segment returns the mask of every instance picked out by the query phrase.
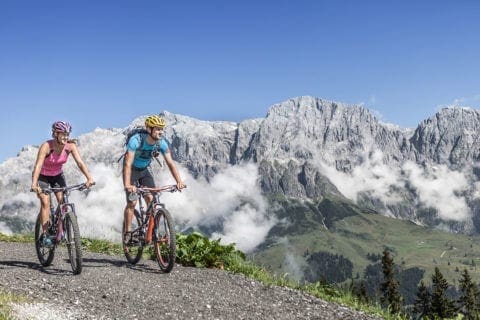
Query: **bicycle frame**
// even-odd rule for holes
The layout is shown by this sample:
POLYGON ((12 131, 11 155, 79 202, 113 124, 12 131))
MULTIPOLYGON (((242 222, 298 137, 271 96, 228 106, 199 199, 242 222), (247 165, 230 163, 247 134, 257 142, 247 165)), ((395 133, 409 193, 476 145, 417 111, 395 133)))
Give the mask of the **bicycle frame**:
POLYGON ((128 262, 135 264, 141 259, 143 250, 146 245, 152 245, 160 268, 164 272, 170 272, 173 267, 175 261, 176 243, 174 226, 172 217, 160 199, 161 192, 173 192, 178 191, 176 185, 169 185, 158 188, 150 188, 138 186, 136 192, 139 197, 133 213, 134 216, 132 220, 131 231, 124 219, 124 224, 122 234, 122 240, 124 252, 128 262), (147 193, 153 193, 153 200, 145 207, 144 198, 147 193))
POLYGON ((52 263, 54 257, 55 249, 59 243, 63 242, 66 244, 71 266, 74 274, 80 274, 82 269, 82 258, 80 232, 75 211, 75 205, 69 201, 70 192, 74 190, 84 190, 88 188, 85 183, 67 187, 55 188, 46 188, 41 191, 50 196, 50 216, 49 221, 51 222, 47 232, 43 231, 43 225, 41 219, 41 214, 38 214, 35 226, 35 246, 39 260, 42 266, 47 267, 52 263), (61 199, 54 210, 53 200, 51 194, 58 192, 62 193, 61 199), (51 240, 51 245, 45 240, 51 240))
POLYGON ((73 212, 75 215, 75 204, 69 202, 68 197, 70 193, 70 190, 66 190, 62 192, 62 202, 57 204, 56 209, 53 203, 52 199, 52 195, 50 192, 50 212, 52 224, 53 225, 49 227, 54 231, 55 237, 55 245, 59 244, 61 240, 65 241, 65 234, 63 231, 63 226, 65 219, 65 214, 68 212, 73 212))
POLYGON ((72 190, 81 190, 85 188, 85 184, 79 184, 74 186, 59 188, 50 188, 42 190, 44 193, 49 194, 50 198, 50 208, 51 220, 53 224, 51 227, 54 231, 55 237, 55 241, 54 245, 56 245, 62 241, 65 241, 65 235, 63 231, 63 227, 65 218, 65 214, 68 212, 73 212, 75 215, 75 204, 69 202, 69 196, 72 190), (61 203, 58 203, 54 211, 55 206, 53 204, 52 198, 52 194, 57 192, 61 192, 62 196, 61 203))
POLYGON ((137 193, 139 196, 138 202, 139 212, 141 216, 141 224, 139 228, 145 236, 145 244, 151 244, 152 236, 154 225, 153 213, 160 208, 165 208, 165 204, 160 201, 160 196, 162 192, 175 192, 177 189, 175 185, 168 185, 163 187, 157 188, 137 187, 137 193), (145 194, 149 194, 152 193, 153 197, 152 201, 148 205, 145 211, 144 201, 147 201, 143 198, 145 194))

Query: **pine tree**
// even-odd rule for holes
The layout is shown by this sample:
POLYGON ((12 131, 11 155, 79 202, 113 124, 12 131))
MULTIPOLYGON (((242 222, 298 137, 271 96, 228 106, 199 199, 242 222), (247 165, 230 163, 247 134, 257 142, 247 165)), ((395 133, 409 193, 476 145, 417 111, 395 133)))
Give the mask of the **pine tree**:
POLYGON ((479 315, 480 309, 478 303, 479 296, 479 292, 476 284, 472 282, 472 280, 467 269, 464 269, 464 271, 462 274, 462 278, 459 280, 461 295, 458 301, 460 310, 465 317, 465 319, 472 320, 476 320, 480 319, 479 315))
POLYGON ((454 316, 456 311, 454 306, 453 301, 446 297, 446 291, 449 286, 448 282, 440 271, 438 267, 435 267, 434 275, 432 275, 431 309, 431 312, 433 316, 441 318, 450 318, 454 316))
POLYGON ((369 302, 369 298, 368 295, 365 281, 363 281, 360 283, 359 292, 359 297, 360 301, 366 304, 370 303, 369 302))
POLYGON ((358 301, 361 303, 368 304, 369 302, 368 294, 367 291, 366 284, 364 280, 362 280, 353 285, 353 287, 352 291, 353 295, 357 297, 358 301))
POLYGON ((381 301, 383 305, 389 307, 392 314, 396 314, 400 312, 402 307, 402 297, 399 291, 399 285, 398 281, 394 278, 394 264, 393 259, 386 248, 383 253, 382 262, 382 268, 384 280, 381 284, 380 289, 382 293, 381 301))
POLYGON ((427 317, 432 318, 433 318, 432 314, 431 313, 431 296, 429 291, 422 279, 418 288, 417 295, 417 297, 414 303, 414 311, 418 316, 419 320, 427 317))

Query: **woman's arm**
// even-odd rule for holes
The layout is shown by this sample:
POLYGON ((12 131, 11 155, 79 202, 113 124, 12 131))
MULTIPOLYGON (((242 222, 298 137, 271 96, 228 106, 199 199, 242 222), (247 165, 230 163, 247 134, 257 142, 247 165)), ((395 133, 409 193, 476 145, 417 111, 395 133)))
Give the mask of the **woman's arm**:
POLYGON ((40 147, 38 151, 37 156, 32 173, 32 178, 31 189, 37 191, 38 193, 38 179, 45 159, 50 150, 50 148, 48 142, 44 142, 40 147))
POLYGON ((69 147, 73 157, 76 162, 77 165, 81 171, 85 176, 87 179, 87 187, 89 187, 94 184, 94 180, 91 176, 87 167, 84 163, 78 151, 78 149, 75 143, 69 143, 69 147))

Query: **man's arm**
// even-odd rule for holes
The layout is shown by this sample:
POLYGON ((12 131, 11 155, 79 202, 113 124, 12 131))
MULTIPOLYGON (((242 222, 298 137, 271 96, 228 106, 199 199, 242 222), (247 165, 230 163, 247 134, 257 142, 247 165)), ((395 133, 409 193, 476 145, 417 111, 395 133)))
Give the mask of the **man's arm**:
POLYGON ((136 187, 131 185, 131 174, 132 166, 135 154, 135 152, 131 151, 127 151, 124 158, 123 171, 123 181, 125 190, 129 191, 130 192, 134 192, 136 191, 136 187))
POLYGON ((168 150, 164 155, 165 160, 170 171, 177 183, 177 188, 180 190, 184 188, 185 188, 185 186, 181 179, 175 164, 172 158, 170 150, 168 150))

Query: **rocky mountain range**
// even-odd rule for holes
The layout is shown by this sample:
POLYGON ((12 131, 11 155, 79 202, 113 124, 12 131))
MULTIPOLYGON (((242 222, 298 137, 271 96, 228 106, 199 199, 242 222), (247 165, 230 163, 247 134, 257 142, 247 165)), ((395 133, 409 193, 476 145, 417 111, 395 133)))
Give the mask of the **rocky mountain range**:
MULTIPOLYGON (((332 196, 352 202, 366 210, 456 232, 476 233, 480 232, 479 171, 477 163, 480 155, 480 110, 457 107, 444 108, 412 129, 406 129, 379 121, 375 115, 365 107, 328 101, 303 95, 271 106, 265 118, 245 120, 239 123, 222 121, 210 122, 162 111, 168 126, 165 134, 170 143, 175 158, 196 181, 213 182, 218 175, 232 167, 253 164, 257 171, 256 187, 266 196, 278 196, 313 201, 332 196)), ((11 158, 0 164, 0 186, 2 193, 0 200, 0 231, 12 224, 12 217, 32 217, 31 208, 36 205, 36 199, 28 192, 32 167, 38 146, 25 146, 15 158, 11 158)), ((130 128, 143 123, 144 116, 140 116, 125 129, 99 129, 79 137, 81 151, 87 164, 102 164, 119 172, 117 158, 122 153, 123 133, 130 128)), ((71 166, 66 168, 71 176, 78 177, 78 173, 71 166)), ((275 220, 269 220, 271 227, 275 220)), ((184 221, 194 221, 191 217, 184 221)), ((234 177, 232 181, 242 180, 234 177)))
POLYGON ((422 122, 414 129, 405 129, 379 121, 372 112, 361 106, 343 104, 310 97, 298 97, 272 106, 264 119, 249 120, 238 123, 220 122, 212 123, 164 113, 173 130, 169 137, 178 159, 185 164, 197 176, 212 177, 225 166, 235 165, 244 161, 258 163, 262 191, 267 194, 279 193, 289 197, 316 200, 330 193, 346 197, 377 212, 430 225, 468 232, 477 231, 478 206, 477 201, 478 161, 480 150, 479 132, 480 112, 474 109, 457 107, 445 108, 422 122))

